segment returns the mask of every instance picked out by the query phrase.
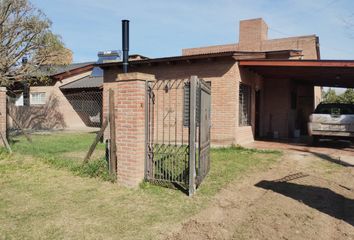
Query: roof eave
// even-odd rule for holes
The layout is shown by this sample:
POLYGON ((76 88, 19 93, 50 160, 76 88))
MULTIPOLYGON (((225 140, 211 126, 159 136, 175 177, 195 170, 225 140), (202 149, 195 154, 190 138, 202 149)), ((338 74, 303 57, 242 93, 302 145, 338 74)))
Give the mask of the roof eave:
MULTIPOLYGON (((161 63, 184 62, 184 61, 190 63, 200 60, 212 60, 225 58, 229 58, 235 61, 242 59, 265 59, 267 55, 263 52, 239 52, 234 51, 230 52, 226 52, 207 54, 189 55, 183 56, 185 55, 179 56, 169 57, 150 59, 138 60, 134 61, 130 61, 130 64, 135 65, 140 65, 147 64, 149 65, 157 63, 161 63)), ((103 63, 94 65, 103 68, 101 69, 108 68, 114 66, 121 66, 123 62, 112 62, 110 63, 103 63)))
POLYGON ((247 66, 251 67, 262 66, 267 67, 265 66, 294 67, 350 67, 350 68, 354 67, 354 60, 300 60, 296 59, 292 60, 273 60, 261 59, 257 60, 253 59, 248 59, 250 60, 241 60, 239 63, 240 66, 247 66))
POLYGON ((71 70, 61 73, 49 76, 55 80, 60 81, 66 78, 81 74, 82 73, 92 70, 95 66, 95 64, 90 64, 85 66, 71 70))
MULTIPOLYGON (((187 55, 167 57, 150 59, 146 59, 140 60, 130 61, 130 64, 135 65, 150 64, 166 62, 167 63, 178 62, 185 61, 189 63, 199 60, 207 60, 223 58, 231 58, 236 61, 240 60, 251 59, 266 59, 270 55, 275 56, 281 54, 287 54, 288 57, 302 56, 302 50, 293 50, 282 50, 261 52, 243 51, 233 51, 214 53, 205 54, 187 55)), ((106 63, 94 64, 102 68, 108 68, 114 66, 121 66, 123 62, 110 62, 106 63)))

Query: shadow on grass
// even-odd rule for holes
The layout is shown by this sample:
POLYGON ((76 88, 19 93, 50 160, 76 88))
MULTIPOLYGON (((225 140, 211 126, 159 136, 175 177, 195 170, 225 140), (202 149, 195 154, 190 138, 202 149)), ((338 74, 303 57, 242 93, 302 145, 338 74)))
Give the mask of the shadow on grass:
POLYGON ((310 207, 322 212, 337 219, 342 220, 353 226, 354 226, 354 199, 350 199, 343 196, 327 188, 323 188, 321 187, 304 185, 286 182, 272 181, 262 181, 254 185, 264 189, 271 190, 275 192, 303 203, 310 207))

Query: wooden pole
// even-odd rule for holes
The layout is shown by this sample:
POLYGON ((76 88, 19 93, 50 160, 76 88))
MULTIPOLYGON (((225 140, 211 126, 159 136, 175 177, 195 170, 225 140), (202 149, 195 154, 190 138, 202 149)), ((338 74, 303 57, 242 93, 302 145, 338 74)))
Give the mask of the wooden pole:
POLYGON ((0 132, 0 136, 5 146, 8 150, 10 154, 12 154, 12 150, 6 138, 6 136, 2 136, 4 135, 0 132))
POLYGON ((19 128, 20 128, 21 132, 25 135, 26 139, 31 143, 32 143, 32 141, 31 137, 27 134, 19 123, 15 118, 10 112, 8 108, 7 107, 7 112, 8 114, 19 128))
POLYGON ((114 176, 116 176, 117 172, 117 165, 116 146, 116 137, 115 118, 115 113, 114 96, 114 92, 111 88, 109 91, 109 113, 110 133, 110 153, 109 155, 110 159, 109 164, 110 162, 110 173, 114 176))
POLYGON ((197 105, 196 101, 197 95, 196 96, 197 87, 197 83, 198 79, 197 76, 191 76, 190 81, 190 101, 189 130, 189 196, 191 196, 195 193, 196 189, 195 179, 196 177, 196 144, 195 146, 196 138, 196 105, 197 105))
POLYGON ((83 162, 85 164, 87 163, 95 149, 98 143, 102 137, 105 130, 108 124, 108 123, 107 119, 105 119, 99 132, 98 132, 94 141, 90 147, 89 150, 86 155, 83 162))

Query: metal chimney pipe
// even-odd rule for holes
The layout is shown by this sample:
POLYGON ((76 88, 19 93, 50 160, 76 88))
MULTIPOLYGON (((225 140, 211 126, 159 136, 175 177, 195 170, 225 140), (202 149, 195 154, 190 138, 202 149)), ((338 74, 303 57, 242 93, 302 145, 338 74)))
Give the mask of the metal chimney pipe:
POLYGON ((122 42, 123 60, 123 73, 127 73, 128 71, 128 67, 129 49, 129 20, 122 20, 122 42))

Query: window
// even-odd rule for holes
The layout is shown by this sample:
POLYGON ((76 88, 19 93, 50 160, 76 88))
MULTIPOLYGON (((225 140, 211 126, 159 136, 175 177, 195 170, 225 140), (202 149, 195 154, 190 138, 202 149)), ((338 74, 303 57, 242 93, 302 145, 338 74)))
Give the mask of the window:
POLYGON ((46 100, 46 93, 44 92, 33 92, 35 93, 30 93, 30 99, 31 105, 41 105, 45 104, 46 100))
POLYGON ((251 125, 251 87, 247 85, 240 83, 239 92, 239 126, 247 126, 251 125))
MULTIPOLYGON (((190 115, 189 117, 190 109, 190 85, 188 82, 183 88, 183 126, 188 127, 189 125, 189 121, 190 115)), ((201 94, 201 88, 197 88, 200 89, 196 91, 196 123, 198 127, 199 125, 200 120, 200 116, 201 94)), ((211 81, 204 81, 206 84, 210 89, 211 91, 211 81)))
POLYGON ((21 94, 16 96, 15 105, 16 106, 24 106, 23 92, 22 94, 21 92, 21 94))

